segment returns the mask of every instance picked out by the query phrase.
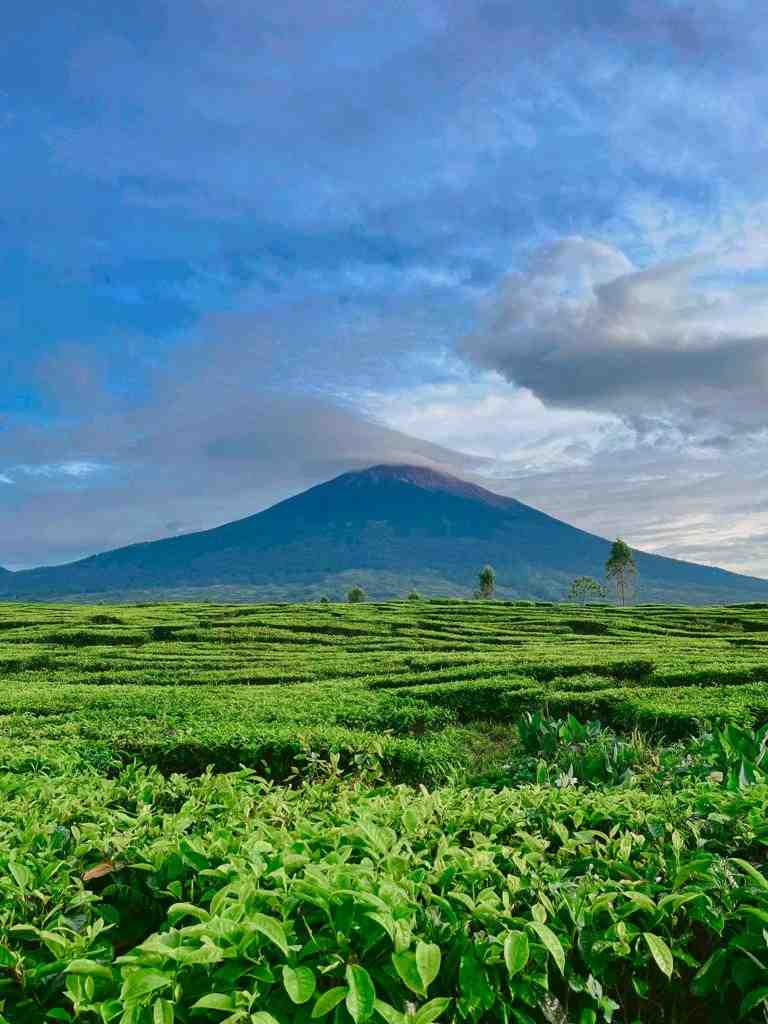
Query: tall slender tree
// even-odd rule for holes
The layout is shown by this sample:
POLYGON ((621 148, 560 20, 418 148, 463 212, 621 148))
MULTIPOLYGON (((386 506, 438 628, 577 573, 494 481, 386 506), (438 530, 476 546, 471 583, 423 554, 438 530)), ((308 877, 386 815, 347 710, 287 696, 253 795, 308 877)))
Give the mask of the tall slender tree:
POLYGON ((635 578, 637 574, 637 569, 631 549, 620 537, 613 542, 605 568, 607 578, 616 590, 617 597, 621 607, 625 606, 631 594, 635 578))
POLYGON ((479 583, 477 595, 481 598, 490 599, 493 595, 495 591, 495 572, 492 566, 486 564, 480 572, 478 576, 478 583, 479 583))

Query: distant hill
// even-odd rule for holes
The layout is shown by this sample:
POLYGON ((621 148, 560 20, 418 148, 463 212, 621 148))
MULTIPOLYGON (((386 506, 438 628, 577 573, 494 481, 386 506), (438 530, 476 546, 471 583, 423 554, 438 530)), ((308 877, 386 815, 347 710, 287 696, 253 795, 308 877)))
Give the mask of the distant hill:
MULTIPOLYGON (((374 598, 403 597, 413 588, 425 595, 466 596, 472 592, 480 566, 488 562, 496 567, 499 596, 561 600, 575 575, 602 576, 610 542, 574 527, 515 500, 424 467, 382 465, 340 476, 249 517, 209 530, 120 548, 61 566, 0 573, 0 600, 152 600, 171 599, 284 600, 339 599, 357 582, 374 598)), ((636 552, 639 579, 637 600, 696 604, 768 601, 768 581, 678 560, 636 552)))

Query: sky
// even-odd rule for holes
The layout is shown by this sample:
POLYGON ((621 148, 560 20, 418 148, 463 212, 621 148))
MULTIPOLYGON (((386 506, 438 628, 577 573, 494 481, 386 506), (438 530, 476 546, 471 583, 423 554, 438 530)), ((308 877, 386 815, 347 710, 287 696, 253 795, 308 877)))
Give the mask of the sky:
POLYGON ((634 547, 768 577, 768 81, 764 73, 768 20, 751 0, 584 0, 392 0, 284 0, 278 6, 233 0, 31 0, 5 13, 0 70, 0 564, 10 568, 60 563, 111 547, 209 527, 246 515, 341 472, 384 461, 428 464, 464 476, 606 537, 624 536, 634 547))

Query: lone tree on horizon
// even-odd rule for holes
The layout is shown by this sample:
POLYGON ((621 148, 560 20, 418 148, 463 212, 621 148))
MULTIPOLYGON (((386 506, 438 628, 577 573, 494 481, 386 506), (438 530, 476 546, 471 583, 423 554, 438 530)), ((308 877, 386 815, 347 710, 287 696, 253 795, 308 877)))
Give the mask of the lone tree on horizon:
POLYGON ((366 595, 363 589, 359 586, 354 586, 349 590, 347 597, 349 603, 360 603, 365 601, 366 595))
POLYGON ((605 568, 606 576, 615 588, 619 602, 622 607, 626 605, 628 597, 631 593, 637 570, 631 549, 620 537, 613 542, 605 568))
POLYGON ((496 579, 493 567, 487 564, 483 567, 478 576, 478 580, 479 584, 477 594, 481 599, 489 599, 494 596, 496 579))

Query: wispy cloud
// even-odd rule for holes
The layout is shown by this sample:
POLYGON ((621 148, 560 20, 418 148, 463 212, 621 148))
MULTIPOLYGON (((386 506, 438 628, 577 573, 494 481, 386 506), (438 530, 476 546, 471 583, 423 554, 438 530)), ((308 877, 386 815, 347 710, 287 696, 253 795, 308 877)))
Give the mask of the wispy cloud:
POLYGON ((14 471, 30 477, 43 477, 47 478, 66 477, 81 479, 97 473, 105 472, 109 467, 100 463, 83 460, 67 460, 59 463, 21 464, 13 467, 14 471))

